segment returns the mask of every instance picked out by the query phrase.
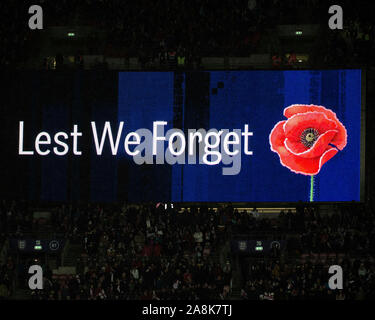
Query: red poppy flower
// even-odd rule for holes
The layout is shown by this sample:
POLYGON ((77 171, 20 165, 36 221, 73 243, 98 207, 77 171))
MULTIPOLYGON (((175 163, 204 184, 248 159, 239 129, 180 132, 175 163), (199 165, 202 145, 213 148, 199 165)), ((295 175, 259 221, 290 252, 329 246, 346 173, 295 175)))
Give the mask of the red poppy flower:
POLYGON ((347 133, 345 128, 339 120, 334 112, 322 106, 310 105, 291 105, 284 110, 284 116, 288 119, 277 123, 271 132, 269 138, 271 149, 279 155, 281 164, 296 173, 307 175, 314 175, 318 174, 323 164, 332 158, 339 150, 343 150, 347 143, 347 133))

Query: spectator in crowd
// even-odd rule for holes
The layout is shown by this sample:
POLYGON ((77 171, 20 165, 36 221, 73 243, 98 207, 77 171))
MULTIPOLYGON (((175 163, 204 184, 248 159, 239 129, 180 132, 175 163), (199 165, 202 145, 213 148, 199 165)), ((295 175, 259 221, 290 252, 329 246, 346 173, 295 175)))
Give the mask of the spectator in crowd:
MULTIPOLYGON (((329 214, 320 214, 318 208, 297 206, 296 210, 281 211, 277 218, 253 217, 253 211, 239 210, 230 205, 213 210, 206 207, 191 207, 189 211, 150 205, 135 206, 131 205, 98 205, 88 204, 83 206, 61 205, 50 208, 52 215, 50 223, 52 227, 74 241, 81 243, 84 252, 77 262, 76 275, 62 278, 54 277, 52 271, 45 274, 45 290, 33 293, 33 299, 201 299, 209 298, 226 299, 231 295, 234 256, 221 263, 217 258, 226 242, 236 235, 246 234, 250 238, 258 239, 285 240, 287 246, 282 250, 275 248, 266 256, 241 258, 240 263, 243 282, 241 297, 245 299, 365 299, 374 297, 375 216, 372 209, 359 206, 339 206, 329 214), (328 287, 328 266, 338 263, 345 271, 344 290, 341 295, 333 294, 328 287)), ((31 204, 21 201, 3 202, 1 206, 1 232, 3 241, 12 236, 21 236, 27 230, 38 230, 38 221, 30 218, 31 204)), ((13 257, 9 255, 3 264, 0 281, 2 297, 12 295, 16 271, 13 257)))

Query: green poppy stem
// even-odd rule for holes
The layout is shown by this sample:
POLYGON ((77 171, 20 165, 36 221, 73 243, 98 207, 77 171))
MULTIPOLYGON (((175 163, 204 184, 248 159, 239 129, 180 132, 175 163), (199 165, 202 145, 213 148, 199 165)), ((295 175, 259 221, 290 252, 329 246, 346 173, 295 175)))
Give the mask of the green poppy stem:
POLYGON ((313 202, 314 200, 314 175, 311 175, 310 184, 310 202, 313 202))

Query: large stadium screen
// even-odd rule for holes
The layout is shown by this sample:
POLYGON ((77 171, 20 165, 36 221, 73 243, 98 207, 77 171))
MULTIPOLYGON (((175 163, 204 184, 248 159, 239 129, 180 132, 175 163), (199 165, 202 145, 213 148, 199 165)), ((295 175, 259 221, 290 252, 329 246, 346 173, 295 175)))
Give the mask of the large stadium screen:
POLYGON ((24 199, 58 201, 86 199, 93 201, 127 201, 132 202, 153 201, 190 202, 304 202, 363 201, 364 144, 363 91, 361 70, 298 70, 292 71, 207 71, 185 72, 117 72, 53 73, 19 73, 11 76, 3 90, 7 118, 3 120, 2 135, 5 161, 2 169, 4 173, 3 194, 10 198, 20 193, 24 199))

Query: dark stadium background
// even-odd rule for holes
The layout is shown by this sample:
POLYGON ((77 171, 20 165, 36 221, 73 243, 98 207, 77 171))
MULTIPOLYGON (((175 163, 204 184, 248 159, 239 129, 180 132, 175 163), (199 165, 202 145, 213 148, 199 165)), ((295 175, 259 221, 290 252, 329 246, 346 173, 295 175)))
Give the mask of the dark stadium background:
MULTIPOLYGON (((210 1, 206 0, 114 1, 9 1, 0 1, 1 130, 0 194, 0 300, 142 300, 127 305, 126 313, 133 306, 170 300, 219 300, 223 303, 250 300, 368 300, 375 298, 375 247, 373 110, 375 83, 375 31, 373 23, 374 2, 342 0, 334 3, 314 0, 250 0, 210 1), (184 82, 179 75, 186 73, 185 88, 198 88, 186 94, 196 107, 194 126, 207 125, 207 91, 217 98, 223 88, 209 86, 210 71, 291 70, 336 70, 361 69, 363 94, 361 101, 366 112, 361 121, 365 149, 362 153, 362 201, 320 203, 296 202, 237 202, 233 201, 170 203, 171 185, 163 178, 171 173, 168 165, 156 176, 150 168, 141 172, 141 184, 131 188, 132 176, 140 168, 117 167, 117 188, 106 175, 114 169, 111 159, 92 157, 89 118, 94 116, 116 122, 118 115, 118 72, 170 72, 174 89, 184 82), (79 160, 69 156, 64 159, 41 159, 35 156, 25 161, 17 156, 17 122, 22 119, 33 126, 30 131, 69 129, 75 119, 84 133, 80 140, 83 153, 79 160), (44 15, 44 30, 28 29, 28 9, 31 4, 41 4, 44 15), (334 4, 342 5, 344 16, 344 30, 328 29, 328 7, 334 4), (329 290, 328 285, 328 267, 340 264, 344 274, 343 290, 329 290), (44 290, 30 290, 28 268, 35 264, 41 265, 44 272, 44 290), (152 198, 156 184, 160 191, 160 201, 129 203, 134 194, 143 196, 139 200, 152 198), (94 198, 119 201, 93 202, 94 198), (50 201, 57 195, 66 201, 50 201), (102 175, 91 172, 99 167, 102 175)), ((182 95, 180 89, 174 91, 173 99, 178 102, 182 95)), ((175 127, 182 127, 182 119, 178 116, 173 119, 175 127)), ((354 187, 358 180, 346 182, 354 187)), ((326 82, 335 85, 332 79, 326 82)))

